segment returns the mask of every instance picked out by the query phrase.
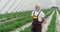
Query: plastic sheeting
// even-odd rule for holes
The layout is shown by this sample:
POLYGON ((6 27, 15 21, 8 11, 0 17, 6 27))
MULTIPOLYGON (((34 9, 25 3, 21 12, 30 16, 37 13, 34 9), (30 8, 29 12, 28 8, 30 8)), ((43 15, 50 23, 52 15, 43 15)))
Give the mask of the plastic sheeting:
POLYGON ((40 4, 41 9, 50 8, 53 6, 55 6, 60 7, 60 0, 0 0, 0 13, 7 13, 16 12, 29 10, 33 10, 34 9, 34 5, 38 4, 39 6, 40 4))

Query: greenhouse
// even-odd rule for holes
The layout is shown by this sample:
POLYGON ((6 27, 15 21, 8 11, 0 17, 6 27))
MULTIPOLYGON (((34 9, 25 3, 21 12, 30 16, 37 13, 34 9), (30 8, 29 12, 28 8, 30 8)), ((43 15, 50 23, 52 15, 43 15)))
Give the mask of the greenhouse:
MULTIPOLYGON (((32 30, 33 22, 35 20, 33 18, 34 18, 34 16, 35 16, 35 19, 37 17, 38 21, 36 21, 40 23, 41 22, 43 23, 41 24, 41 32, 60 32, 60 0, 0 0, 0 32, 32 32, 31 30, 32 30), (33 11, 40 16, 33 15, 32 17, 31 15, 33 11), (36 10, 43 11, 41 12, 41 16, 39 12, 38 13, 36 13, 36 10), (39 17, 42 19, 41 21, 39 22, 39 17), (43 21, 43 19, 45 20, 43 21), (43 17, 43 16, 45 16, 43 17), (39 14, 38 14, 39 13, 39 14)), ((39 29, 36 28, 35 30, 38 31, 39 29), (37 29, 37 30, 36 30, 37 29)), ((38 27, 36 26, 36 27, 38 27)), ((34 14, 34 13, 33 13, 34 14)), ((36 24, 37 25, 37 24, 36 24)), ((40 26, 40 25, 39 25, 40 26)))

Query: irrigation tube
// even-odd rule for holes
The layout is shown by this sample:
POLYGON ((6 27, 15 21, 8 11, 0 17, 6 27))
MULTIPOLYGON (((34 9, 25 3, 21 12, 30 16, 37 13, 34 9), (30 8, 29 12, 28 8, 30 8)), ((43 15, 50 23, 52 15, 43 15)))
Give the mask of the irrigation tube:
POLYGON ((3 7, 0 12, 4 11, 3 10, 7 5, 10 1, 10 0, 7 1, 7 2, 3 7))

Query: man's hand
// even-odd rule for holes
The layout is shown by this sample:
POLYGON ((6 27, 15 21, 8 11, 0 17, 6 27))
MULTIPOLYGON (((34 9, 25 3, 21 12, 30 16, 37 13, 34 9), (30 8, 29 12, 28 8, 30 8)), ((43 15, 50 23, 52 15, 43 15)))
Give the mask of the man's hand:
POLYGON ((42 18, 42 24, 45 20, 45 17, 42 18))

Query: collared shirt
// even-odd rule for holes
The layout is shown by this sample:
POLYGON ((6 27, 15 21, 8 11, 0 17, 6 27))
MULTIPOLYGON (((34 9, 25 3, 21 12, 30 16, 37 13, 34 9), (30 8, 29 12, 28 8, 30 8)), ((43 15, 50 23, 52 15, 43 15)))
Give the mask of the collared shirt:
POLYGON ((43 17, 45 17, 45 14, 42 11, 41 12, 40 11, 34 11, 32 12, 31 16, 33 16, 33 14, 36 16, 38 15, 38 21, 40 21, 41 22, 43 17), (34 13, 35 12, 35 14, 34 13), (40 13, 39 13, 40 12, 40 13), (39 15, 38 14, 39 14, 39 15))

